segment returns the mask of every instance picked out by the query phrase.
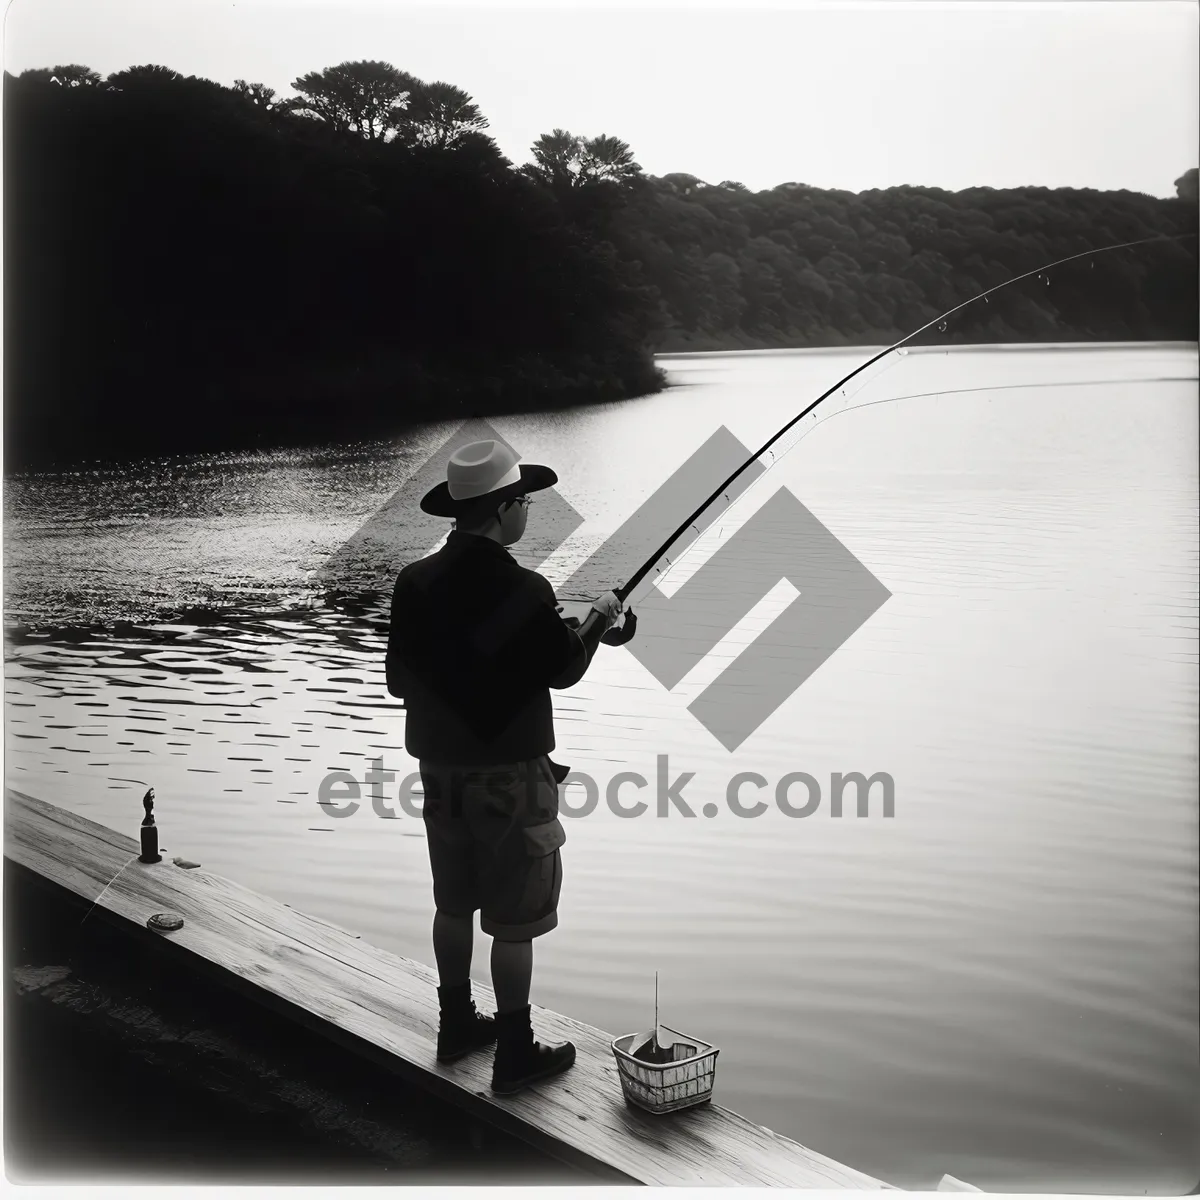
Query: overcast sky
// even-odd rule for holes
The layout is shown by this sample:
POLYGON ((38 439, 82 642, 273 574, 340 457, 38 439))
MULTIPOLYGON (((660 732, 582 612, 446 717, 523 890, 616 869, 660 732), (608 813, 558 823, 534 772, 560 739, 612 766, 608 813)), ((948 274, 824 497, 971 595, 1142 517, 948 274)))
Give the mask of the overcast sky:
POLYGON ((707 180, 737 179, 756 190, 790 180, 854 191, 909 183, 945 187, 1038 185, 1119 188, 1173 196, 1173 181, 1197 161, 1200 60, 1197 7, 1193 0, 954 2, 922 5, 898 0, 729 7, 663 2, 653 7, 616 2, 519 8, 493 3, 415 7, 404 3, 280 0, 11 0, 4 25, 4 66, 10 71, 77 61, 106 74, 134 64, 156 63, 230 84, 236 77, 266 83, 287 94, 297 75, 348 59, 382 59, 425 80, 444 79, 469 91, 492 123, 490 131, 505 154, 520 164, 536 136, 557 126, 584 135, 611 133, 629 142, 643 168, 654 175, 683 170, 707 180))

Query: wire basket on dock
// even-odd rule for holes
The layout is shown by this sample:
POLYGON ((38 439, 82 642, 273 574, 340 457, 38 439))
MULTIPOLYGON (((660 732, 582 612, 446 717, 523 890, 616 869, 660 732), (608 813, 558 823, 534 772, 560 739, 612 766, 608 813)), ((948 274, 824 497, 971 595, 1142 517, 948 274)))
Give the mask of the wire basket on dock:
POLYGON ((715 1046, 663 1025, 656 1028, 654 1040, 661 1055, 670 1055, 668 1062, 649 1062, 633 1056, 642 1035, 632 1034, 619 1037, 612 1042, 612 1049, 617 1062, 622 1091, 627 1102, 652 1113, 671 1112, 710 1101, 715 1078, 715 1067, 718 1050, 715 1046), (657 1036, 659 1030, 667 1036, 660 1041, 657 1036))

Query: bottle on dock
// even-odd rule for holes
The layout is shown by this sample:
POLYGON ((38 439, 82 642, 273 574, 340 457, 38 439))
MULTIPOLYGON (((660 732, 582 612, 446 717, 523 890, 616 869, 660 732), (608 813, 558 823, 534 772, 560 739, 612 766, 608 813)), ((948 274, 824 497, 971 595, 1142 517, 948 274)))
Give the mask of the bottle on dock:
POLYGON ((154 789, 150 787, 143 799, 145 814, 140 830, 141 853, 138 858, 139 862, 150 864, 161 862, 163 858, 159 852, 158 831, 153 815, 154 795, 154 789))

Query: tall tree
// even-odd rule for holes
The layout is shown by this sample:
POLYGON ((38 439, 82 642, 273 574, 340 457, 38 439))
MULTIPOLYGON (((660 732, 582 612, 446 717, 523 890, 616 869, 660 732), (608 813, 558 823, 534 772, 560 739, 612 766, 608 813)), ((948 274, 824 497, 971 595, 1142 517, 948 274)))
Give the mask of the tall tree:
POLYGON ((322 120, 338 132, 355 132, 372 141, 385 141, 394 123, 393 110, 406 106, 410 95, 421 85, 419 80, 386 62, 367 60, 343 63, 304 75, 293 81, 292 86, 300 95, 284 101, 278 107, 296 114, 322 120))
POLYGON ((541 135, 533 145, 534 162, 525 168, 528 174, 550 184, 572 185, 575 181, 582 152, 582 138, 556 127, 551 133, 541 135))
POLYGON ((1194 167, 1187 171, 1179 178, 1175 182, 1178 197, 1182 199, 1196 203, 1198 198, 1198 168, 1194 167))
POLYGON ((437 81, 430 83, 418 83, 409 95, 405 106, 393 109, 391 116, 398 139, 406 144, 450 148, 462 145, 474 134, 479 134, 488 127, 489 122, 467 92, 446 82, 437 81))
POLYGON ((610 182, 622 185, 628 184, 641 177, 641 168, 635 160, 631 149, 628 144, 617 138, 603 135, 584 141, 580 165, 580 177, 586 183, 610 182))
POLYGON ((258 107, 269 111, 276 107, 276 90, 261 83, 251 83, 241 79, 236 79, 232 90, 258 107))
POLYGON ((628 184, 641 177, 641 171, 628 144, 605 134, 588 140, 560 128, 556 128, 549 134, 542 134, 532 147, 535 162, 527 167, 527 173, 547 183, 578 188, 601 183, 628 184))

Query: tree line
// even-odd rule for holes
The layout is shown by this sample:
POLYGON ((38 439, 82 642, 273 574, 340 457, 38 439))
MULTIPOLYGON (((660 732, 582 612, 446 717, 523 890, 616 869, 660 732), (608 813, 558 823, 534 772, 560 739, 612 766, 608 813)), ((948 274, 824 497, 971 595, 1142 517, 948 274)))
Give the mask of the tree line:
POLYGON ((711 185, 684 173, 651 180, 642 198, 612 228, 612 236, 659 291, 665 328, 658 345, 673 348, 891 343, 989 288, 1080 252, 1142 239, 1186 237, 1080 259, 972 305, 929 336, 952 342, 996 342, 1191 339, 1197 336, 1196 168, 1176 181, 1177 196, 1166 200, 1128 191, 1031 187, 1015 189, 974 188, 956 192, 916 185, 852 193, 788 183, 755 194, 733 180, 711 185))
MULTIPOLYGON (((646 176, 625 141, 555 129, 539 138, 526 165, 511 164, 487 133, 488 121, 469 94, 445 81, 425 82, 384 62, 343 63, 296 78, 292 97, 241 79, 231 87, 157 66, 136 66, 106 77, 77 64, 5 75, 6 449, 13 463, 389 435, 410 422, 621 398, 661 388, 653 350, 890 342, 979 291, 1053 259, 1101 244, 1196 231, 1196 170, 1182 176, 1174 199, 1083 190, 898 187, 855 194, 791 183, 755 193, 733 180, 710 184, 689 175, 646 176)), ((938 335, 957 341, 1196 338, 1195 240, 1103 255, 968 308, 938 335)))
POLYGON ((471 98, 449 84, 420 82, 385 63, 342 64, 295 80, 294 98, 244 80, 229 87, 157 66, 139 66, 103 78, 84 66, 60 66, 5 78, 6 447, 10 464, 382 436, 422 420, 610 400, 661 388, 647 331, 656 300, 630 269, 568 216, 537 170, 519 171, 499 152, 471 98))

